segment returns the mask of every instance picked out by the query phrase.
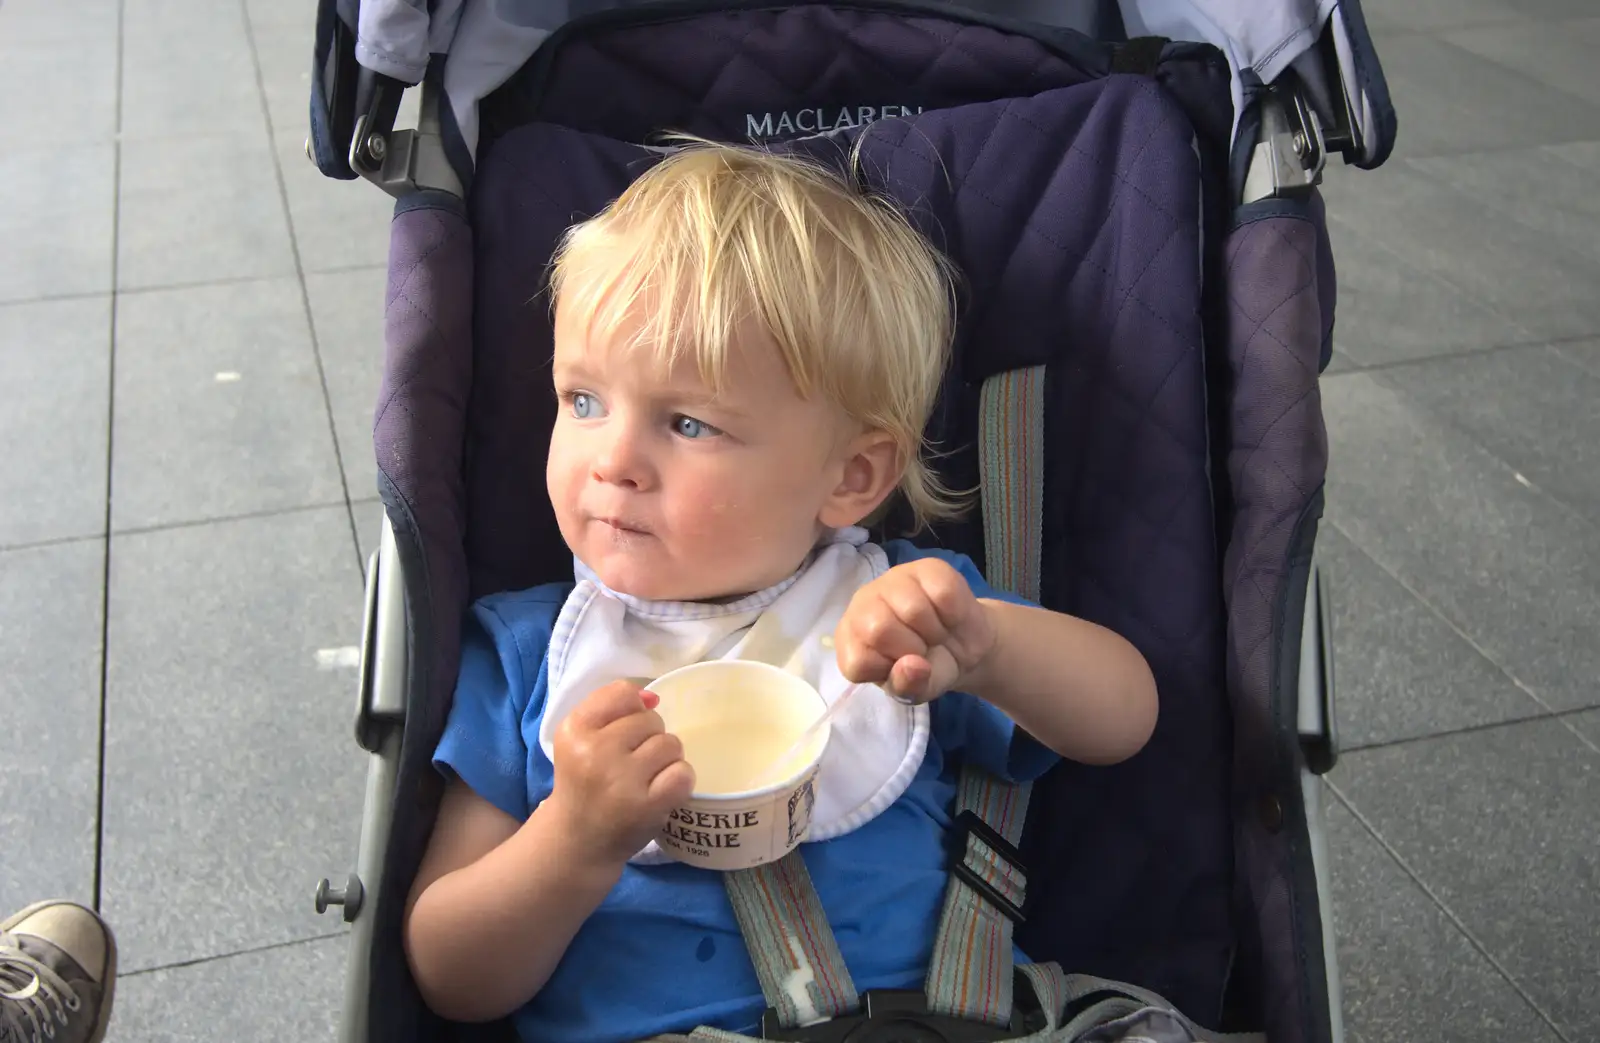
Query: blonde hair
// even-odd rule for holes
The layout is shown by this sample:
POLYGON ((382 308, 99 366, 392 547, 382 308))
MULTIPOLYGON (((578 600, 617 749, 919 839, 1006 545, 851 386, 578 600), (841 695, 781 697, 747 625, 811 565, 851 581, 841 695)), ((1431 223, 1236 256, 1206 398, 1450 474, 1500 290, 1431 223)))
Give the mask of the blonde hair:
POLYGON ((706 384, 720 391, 731 341, 742 323, 754 319, 776 343, 788 373, 802 398, 820 394, 856 422, 894 438, 903 470, 898 485, 918 525, 960 513, 963 497, 944 486, 926 463, 924 431, 949 359, 953 325, 953 275, 948 263, 887 200, 867 195, 819 164, 745 147, 694 141, 648 170, 602 213, 567 230, 550 271, 553 301, 584 316, 587 335, 612 338, 632 326, 632 347, 644 347, 666 366, 693 357, 706 384))

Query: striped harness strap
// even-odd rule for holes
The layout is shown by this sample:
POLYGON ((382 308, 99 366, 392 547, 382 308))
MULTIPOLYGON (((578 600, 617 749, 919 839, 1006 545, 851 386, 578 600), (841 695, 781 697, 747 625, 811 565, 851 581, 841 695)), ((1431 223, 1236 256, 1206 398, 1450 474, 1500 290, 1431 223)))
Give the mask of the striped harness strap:
MULTIPOLYGON (((1013 928, 1022 915, 1026 881, 1016 851, 1027 810, 1029 787, 1003 783, 970 766, 963 767, 956 801, 952 836, 957 848, 925 985, 926 1009, 932 1014, 1001 1026, 1011 1023, 1013 1002, 1013 928)), ((859 1013, 862 1004, 798 850, 775 863, 725 874, 725 885, 769 1008, 766 1023, 777 1032, 859 1013)), ((1038 601, 1043 493, 1043 366, 998 374, 985 382, 980 397, 982 444, 980 475, 988 579, 995 587, 1038 601)))

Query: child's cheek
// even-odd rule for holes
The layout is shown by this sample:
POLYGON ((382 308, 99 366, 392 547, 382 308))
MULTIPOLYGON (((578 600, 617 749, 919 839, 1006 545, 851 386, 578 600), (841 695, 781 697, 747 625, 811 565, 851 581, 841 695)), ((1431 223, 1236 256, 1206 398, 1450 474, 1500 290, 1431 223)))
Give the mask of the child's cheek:
POLYGON ((702 496, 689 498, 686 502, 680 504, 679 517, 679 530, 699 540, 716 541, 732 537, 740 529, 740 515, 735 501, 713 490, 705 490, 702 496))

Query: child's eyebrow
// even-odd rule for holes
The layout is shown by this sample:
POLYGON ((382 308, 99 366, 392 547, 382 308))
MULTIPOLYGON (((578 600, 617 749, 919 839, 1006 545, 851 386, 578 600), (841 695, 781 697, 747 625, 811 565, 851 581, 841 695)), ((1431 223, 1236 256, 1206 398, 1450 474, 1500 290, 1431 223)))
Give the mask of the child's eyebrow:
POLYGON ((749 414, 747 410, 739 408, 726 396, 721 396, 702 388, 667 388, 658 397, 663 400, 692 409, 711 408, 724 415, 739 418, 746 418, 749 414))
POLYGON ((552 366, 552 378, 557 382, 569 381, 587 378, 589 373, 585 366, 580 362, 555 360, 552 366))

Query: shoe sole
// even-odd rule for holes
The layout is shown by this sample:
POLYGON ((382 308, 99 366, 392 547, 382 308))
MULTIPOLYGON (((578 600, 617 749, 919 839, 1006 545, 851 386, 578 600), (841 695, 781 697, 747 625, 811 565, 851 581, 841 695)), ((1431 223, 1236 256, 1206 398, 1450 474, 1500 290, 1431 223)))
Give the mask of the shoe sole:
MULTIPOLYGON (((105 934, 107 949, 105 975, 102 987, 103 992, 98 1019, 85 1043, 102 1043, 108 1027, 114 1000, 117 968, 117 948, 114 934, 109 925, 98 912, 78 903, 69 903, 85 909, 99 922, 105 934)), ((33 915, 47 908, 64 903, 55 899, 29 905, 0 923, 0 932, 10 932, 14 927, 33 915)))

